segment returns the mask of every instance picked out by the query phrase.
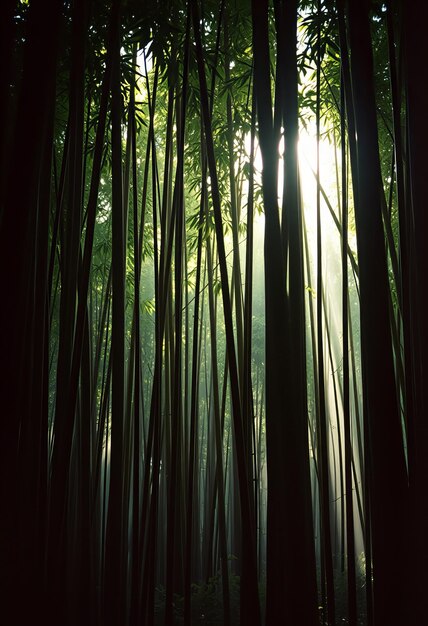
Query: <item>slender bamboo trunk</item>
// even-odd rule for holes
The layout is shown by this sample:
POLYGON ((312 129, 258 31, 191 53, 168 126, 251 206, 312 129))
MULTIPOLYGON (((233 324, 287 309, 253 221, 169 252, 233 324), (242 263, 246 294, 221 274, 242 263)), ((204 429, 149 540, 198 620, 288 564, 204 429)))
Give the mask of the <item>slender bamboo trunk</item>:
POLYGON ((251 620, 253 624, 260 624, 260 608, 258 591, 256 549, 254 522, 254 513, 251 509, 250 495, 248 489, 248 470, 246 466, 245 445, 243 432, 241 403, 239 389, 238 370, 234 340, 231 305, 228 280, 221 211, 221 205, 216 166, 205 70, 200 32, 200 27, 197 3, 193 0, 191 4, 201 99, 203 123, 206 141, 208 165, 211 181, 211 189, 214 212, 216 237, 219 260, 228 360, 232 399, 235 448, 236 448, 239 479, 239 490, 241 505, 243 550, 247 550, 248 564, 248 572, 247 587, 240 592, 244 594, 245 599, 240 606, 245 608, 245 614, 240 615, 243 622, 251 620))
POLYGON ((297 4, 292 2, 282 8, 281 34, 284 38, 284 82, 288 95, 283 104, 286 154, 285 165, 286 173, 284 201, 285 214, 282 219, 283 234, 280 229, 277 198, 277 145, 272 116, 269 65, 268 2, 252 2, 255 88, 259 125, 259 140, 263 160, 262 181, 265 212, 265 294, 266 320, 266 424, 268 476, 267 549, 267 582, 266 619, 268 623, 283 622, 293 624, 301 621, 308 625, 318 623, 315 560, 310 490, 309 455, 307 433, 306 387, 304 323, 304 303, 301 219, 299 201, 297 167, 297 94, 296 39, 297 4), (288 295, 286 289, 284 249, 288 254, 288 295))
POLYGON ((329 625, 334 626, 335 622, 335 603, 334 580, 331 537, 330 507, 329 464, 328 436, 327 431, 328 426, 327 419, 324 364, 323 317, 323 300, 322 243, 321 218, 320 163, 320 112, 321 102, 320 98, 321 80, 321 1, 318 0, 317 56, 316 107, 317 161, 317 184, 316 201, 317 223, 317 344, 318 366, 318 385, 320 413, 319 417, 320 435, 320 458, 321 480, 320 486, 321 496, 322 528, 322 535, 327 591, 327 619, 329 625))
POLYGON ((345 483, 346 505, 346 530, 347 564, 348 617, 350 626, 356 626, 357 620, 356 587, 355 546, 354 535, 353 488, 352 482, 351 467, 352 449, 350 403, 349 343, 348 336, 349 329, 348 318, 348 257, 347 253, 348 243, 348 188, 347 165, 347 150, 345 120, 345 98, 343 80, 342 76, 341 81, 341 146, 342 160, 341 165, 342 183, 342 311, 343 373, 343 411, 345 454, 345 483))
POLYGON ((125 394, 124 381, 125 299, 125 231, 122 182, 122 148, 121 111, 122 107, 120 87, 120 0, 115 0, 113 5, 114 13, 112 44, 112 71, 111 86, 112 100, 111 104, 112 122, 111 138, 112 142, 112 349, 112 402, 110 483, 106 535, 105 592, 105 623, 114 626, 119 626, 124 605, 124 594, 126 571, 123 561, 124 547, 124 532, 122 516, 123 494, 123 450, 125 394))
POLYGON ((184 67, 183 84, 183 90, 181 96, 181 108, 177 122, 179 137, 177 148, 177 169, 175 181, 173 204, 175 215, 175 258, 174 263, 175 279, 175 344, 172 418, 172 454, 168 492, 167 564, 166 593, 165 626, 173 625, 173 596, 175 553, 179 551, 176 545, 176 514, 179 471, 180 433, 182 429, 182 303, 183 288, 182 284, 183 268, 184 194, 184 150, 187 95, 188 68, 190 37, 190 8, 187 17, 183 67, 184 67))
MULTIPOLYGON (((410 428, 409 447, 410 499, 411 523, 409 531, 410 539, 409 555, 416 555, 416 561, 411 560, 407 565, 408 570, 413 572, 409 580, 409 600, 412 607, 410 623, 417 624, 426 619, 426 608, 423 601, 423 590, 427 583, 428 549, 424 540, 428 519, 428 506, 422 490, 428 475, 428 462, 425 454, 428 431, 427 425, 428 395, 426 381, 428 366, 427 358, 428 334, 424 317, 425 303, 423 295, 427 269, 427 254, 424 234, 427 228, 427 219, 424 196, 424 148, 427 136, 423 113, 427 104, 427 92, 419 88, 419 77, 425 77, 426 71, 418 54, 417 42, 423 33, 422 24, 427 20, 427 6, 418 1, 413 4, 415 21, 405 3, 397 3, 402 12, 405 63, 403 70, 406 92, 406 114, 407 148, 402 156, 406 156, 407 172, 406 178, 407 202, 403 203, 403 187, 401 187, 401 219, 408 227, 408 233, 402 233, 404 270, 408 261, 410 268, 404 280, 410 287, 406 295, 406 309, 410 316, 407 321, 406 363, 412 365, 406 372, 412 377, 413 395, 409 397, 412 414, 408 415, 410 428)), ((398 124, 400 108, 397 101, 396 118, 398 124)))
POLYGON ((351 71, 357 139, 358 178, 358 196, 355 203, 360 280, 360 302, 365 420, 367 439, 366 455, 370 455, 370 503, 373 555, 374 589, 374 624, 404 620, 407 614, 406 599, 399 593, 403 583, 395 568, 403 573, 406 547, 407 474, 405 462, 400 418, 397 402, 388 306, 388 287, 384 238, 379 191, 380 170, 371 46, 367 3, 350 1, 348 8, 351 59, 351 71), (392 594, 398 598, 393 608, 386 598, 392 594), (384 447, 384 430, 388 429, 389 446, 384 447), (394 557, 392 562, 391 545, 395 546, 394 557), (382 378, 377 374, 382 370, 382 378))

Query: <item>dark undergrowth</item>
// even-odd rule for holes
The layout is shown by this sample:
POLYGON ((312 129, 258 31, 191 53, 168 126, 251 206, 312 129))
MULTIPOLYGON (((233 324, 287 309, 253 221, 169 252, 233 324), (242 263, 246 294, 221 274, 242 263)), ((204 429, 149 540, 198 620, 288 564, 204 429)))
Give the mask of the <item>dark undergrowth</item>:
MULTIPOLYGON (((209 579, 208 583, 192 584, 192 626, 219 626, 224 623, 223 606, 223 594, 220 574, 209 579)), ((346 573, 335 570, 336 625, 348 625, 347 608, 347 584, 346 573)), ((229 580, 231 615, 231 626, 239 626, 239 600, 240 580, 239 576, 231 574, 229 580)), ((366 615, 365 582, 364 577, 360 574, 357 579, 358 626, 365 626, 367 622, 366 615)), ((155 621, 156 626, 164 626, 165 589, 161 587, 156 588, 155 621)), ((174 613, 176 626, 184 625, 184 598, 176 593, 174 600, 174 613)), ((320 626, 328 625, 321 596, 319 602, 320 626)), ((265 581, 260 582, 260 600, 263 616, 265 605, 265 581)))

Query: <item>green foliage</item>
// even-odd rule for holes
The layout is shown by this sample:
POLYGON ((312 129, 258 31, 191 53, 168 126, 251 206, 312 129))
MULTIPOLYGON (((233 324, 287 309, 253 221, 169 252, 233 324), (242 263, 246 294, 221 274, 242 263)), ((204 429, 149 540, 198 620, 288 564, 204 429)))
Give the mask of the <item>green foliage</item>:
MULTIPOLYGON (((192 625, 203 626, 217 626, 223 623, 223 619, 224 615, 223 611, 222 590, 221 575, 218 573, 209 579, 207 583, 192 584, 191 592, 192 610, 192 625)), ((230 573, 229 582, 231 609, 231 625, 236 626, 239 624, 239 597, 240 581, 239 576, 230 573)), ((163 624, 164 617, 165 589, 161 587, 156 588, 156 616, 155 623, 159 626, 163 624)), ((174 616, 176 625, 183 624, 183 597, 177 594, 174 597, 174 616)))

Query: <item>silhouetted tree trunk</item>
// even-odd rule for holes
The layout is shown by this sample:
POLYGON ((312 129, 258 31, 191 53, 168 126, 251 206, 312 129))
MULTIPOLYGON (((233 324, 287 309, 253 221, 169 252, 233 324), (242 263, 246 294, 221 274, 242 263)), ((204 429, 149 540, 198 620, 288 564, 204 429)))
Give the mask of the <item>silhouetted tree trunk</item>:
POLYGON ((374 590, 374 621, 376 626, 387 623, 404 623, 407 615, 406 600, 402 592, 404 580, 401 575, 405 570, 407 491, 407 478, 400 416, 397 401, 395 376, 391 340, 391 324, 388 305, 388 282, 379 183, 381 176, 380 170, 372 55, 367 1, 349 0, 348 7, 351 69, 357 144, 358 174, 358 196, 355 203, 360 285, 360 302, 363 386, 368 447, 364 450, 370 461, 370 522, 372 533, 374 590), (391 604, 391 597, 397 601, 391 604))
POLYGON ((125 393, 125 357, 124 352, 125 330, 125 231, 122 178, 122 135, 121 124, 122 108, 120 64, 120 8, 121 0, 113 0, 112 23, 113 34, 111 43, 112 49, 111 107, 112 179, 112 392, 110 488, 109 493, 106 538, 105 587, 105 623, 114 626, 119 626, 123 612, 126 575, 123 540, 124 534, 122 519, 123 493, 123 452, 125 393))
POLYGON ((410 317, 408 321, 410 338, 408 357, 411 363, 412 385, 413 396, 410 400, 413 411, 413 418, 410 424, 409 442, 410 513, 411 517, 409 557, 408 563, 410 604, 412 608, 409 623, 416 625, 427 620, 427 611, 424 597, 428 582, 428 551, 426 537, 428 522, 428 499, 424 493, 428 475, 428 457, 426 453, 428 438, 428 387, 427 383, 428 363, 428 330, 425 318, 426 303, 425 299, 428 262, 426 239, 428 220, 426 205, 426 153, 428 137, 426 122, 428 99, 427 91, 423 86, 426 81, 427 71, 420 52, 420 43, 426 35, 424 26, 428 20, 427 5, 419 0, 413 3, 398 3, 402 8, 401 16, 404 22, 404 81, 406 92, 407 116, 407 154, 397 154, 397 160, 405 156, 407 165, 407 203, 401 207, 406 213, 399 218, 410 228, 404 243, 408 245, 409 274, 402 276, 410 292, 410 317))
POLYGON ((2 45, 6 46, 1 86, 2 110, 0 202, 0 272, 2 299, 7 304, 0 309, 0 350, 3 360, 0 392, 2 397, 0 444, 0 497, 2 512, 0 523, 0 582, 3 600, 0 620, 12 625, 27 621, 29 604, 22 602, 21 589, 30 587, 29 596, 34 602, 34 611, 38 611, 43 581, 39 571, 42 543, 37 548, 33 543, 45 537, 46 493, 46 462, 44 437, 31 441, 32 436, 45 435, 44 426, 47 421, 46 390, 46 366, 47 316, 45 282, 47 267, 45 226, 49 207, 46 203, 51 178, 52 130, 55 97, 56 71, 61 2, 53 0, 43 6, 36 4, 29 6, 26 39, 23 48, 22 75, 16 73, 14 90, 11 89, 13 49, 11 37, 13 33, 12 8, 8 2, 2 9, 2 45), (50 12, 52 22, 48 25, 44 18, 46 10, 50 12), (37 312, 32 309, 35 304, 41 305, 37 312), (35 285, 42 291, 35 294, 35 285), (40 368, 37 373, 32 372, 34 367, 40 368), (32 500, 24 499, 27 492, 32 500))
POLYGON ((314 542, 312 520, 306 402, 306 366, 302 240, 297 167, 297 80, 296 55, 297 3, 292 2, 280 7, 281 13, 280 21, 284 50, 284 86, 283 119, 285 135, 285 168, 286 172, 283 225, 287 225, 289 285, 287 294, 284 257, 277 199, 278 144, 273 125, 269 66, 268 3, 254 1, 252 5, 254 58, 255 94, 259 125, 259 140, 263 161, 262 180, 265 215, 265 298, 266 324, 266 425, 268 480, 267 545, 267 582, 266 617, 267 623, 304 623, 309 625, 318 623, 314 542))
POLYGON ((219 262, 226 337, 226 341, 232 402, 232 412, 234 431, 234 439, 236 451, 241 509, 242 547, 247 553, 247 573, 241 586, 241 620, 255 625, 260 624, 260 609, 257 576, 256 539, 254 523, 254 512, 251 507, 251 500, 248 488, 248 474, 251 468, 247 468, 246 459, 238 371, 233 331, 232 312, 228 280, 221 211, 221 205, 216 166, 207 88, 200 31, 198 9, 196 0, 192 0, 191 4, 201 98, 201 105, 207 153, 208 168, 211 181, 211 191, 215 222, 215 228, 219 262))
POLYGON ((179 550, 176 546, 176 511, 178 503, 179 479, 179 458, 183 416, 182 399, 182 339, 183 249, 184 213, 184 151, 187 98, 188 72, 190 37, 190 7, 187 14, 183 68, 184 68, 181 100, 181 106, 178 98, 176 120, 179 133, 177 149, 177 165, 173 201, 173 213, 175 217, 175 253, 174 268, 175 302, 174 323, 175 343, 172 418, 172 444, 170 473, 168 483, 168 514, 167 547, 166 609, 165 614, 165 626, 173 623, 173 592, 175 561, 179 550))
POLYGON ((343 410, 344 432, 345 462, 346 524, 347 572, 348 616, 350 626, 356 626, 357 613, 356 592, 356 576, 355 553, 353 496, 352 469, 352 451, 351 428, 350 399, 349 345, 348 300, 348 189, 347 162, 347 153, 343 75, 341 81, 341 145, 342 159, 341 163, 342 185, 342 199, 341 203, 342 213, 342 325, 343 359, 343 410))
POLYGON ((318 23, 317 31, 316 112, 317 156, 317 181, 316 202, 317 224, 317 344, 318 370, 319 416, 319 440, 320 496, 322 523, 322 543, 325 567, 327 610, 327 620, 329 625, 334 626, 335 622, 335 598, 330 515, 330 491, 328 429, 329 420, 327 416, 325 378, 323 327, 323 289, 321 200, 320 174, 321 92, 321 64, 322 60, 321 47, 321 1, 318 0, 318 9, 317 13, 318 23))

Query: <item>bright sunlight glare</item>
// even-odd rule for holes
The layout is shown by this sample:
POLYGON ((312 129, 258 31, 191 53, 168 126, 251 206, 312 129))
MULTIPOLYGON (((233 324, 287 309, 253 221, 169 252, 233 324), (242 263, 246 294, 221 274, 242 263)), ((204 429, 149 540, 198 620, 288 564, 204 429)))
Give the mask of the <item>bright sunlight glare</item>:
MULTIPOLYGON (((308 234, 309 243, 312 258, 315 254, 313 247, 316 237, 316 222, 317 188, 316 178, 317 162, 317 140, 315 130, 309 126, 307 130, 301 130, 299 135, 298 150, 301 194, 305 223, 308 234)), ((329 201, 330 209, 321 193, 321 214, 323 237, 328 250, 330 241, 335 241, 339 234, 331 214, 331 209, 338 217, 338 189, 336 172, 336 157, 340 163, 341 154, 338 148, 336 156, 334 147, 326 138, 321 138, 319 147, 320 155, 320 177, 322 189, 329 201)), ((278 207, 282 206, 283 180, 283 139, 279 146, 278 179, 278 207)), ((262 160, 260 149, 256 141, 255 160, 254 158, 256 184, 261 185, 262 160)), ((256 220, 255 227, 264 229, 264 212, 256 220)), ((245 140, 245 148, 249 159, 250 152, 250 135, 248 134, 245 140)))

